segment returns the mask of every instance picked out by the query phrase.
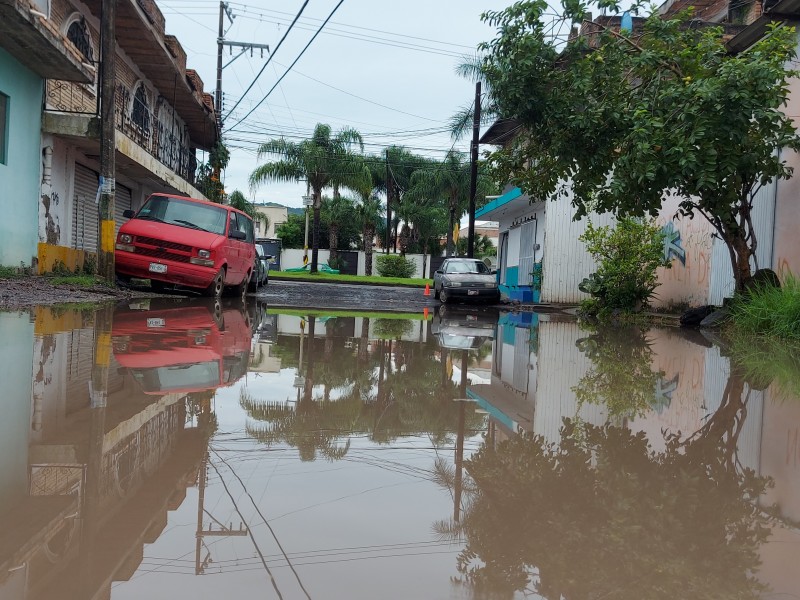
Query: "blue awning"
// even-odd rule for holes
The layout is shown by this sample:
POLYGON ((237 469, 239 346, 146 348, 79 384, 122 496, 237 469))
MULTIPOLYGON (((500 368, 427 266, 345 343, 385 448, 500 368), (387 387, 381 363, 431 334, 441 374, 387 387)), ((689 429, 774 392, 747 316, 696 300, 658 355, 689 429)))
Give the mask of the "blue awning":
POLYGON ((476 218, 485 217, 494 211, 522 195, 521 188, 515 187, 510 190, 476 211, 475 216, 476 218))

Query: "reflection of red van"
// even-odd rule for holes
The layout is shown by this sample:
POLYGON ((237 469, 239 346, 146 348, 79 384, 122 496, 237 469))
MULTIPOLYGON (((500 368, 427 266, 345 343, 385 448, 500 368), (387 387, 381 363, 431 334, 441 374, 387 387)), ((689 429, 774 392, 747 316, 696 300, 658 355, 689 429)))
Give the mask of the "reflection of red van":
POLYGON ((115 261, 116 275, 124 281, 132 277, 150 279, 155 289, 167 284, 176 284, 197 289, 210 296, 219 297, 225 286, 234 287, 244 296, 252 272, 255 256, 253 222, 245 213, 231 207, 195 199, 157 194, 150 196, 138 212, 125 211, 125 216, 132 219, 121 226, 117 237, 115 261))
POLYGON ((182 302, 151 310, 115 310, 112 333, 112 340, 115 359, 122 366, 128 369, 146 394, 163 394, 173 392, 186 393, 207 390, 230 385, 245 374, 248 366, 252 333, 245 314, 239 307, 222 309, 218 303, 190 303, 182 302))

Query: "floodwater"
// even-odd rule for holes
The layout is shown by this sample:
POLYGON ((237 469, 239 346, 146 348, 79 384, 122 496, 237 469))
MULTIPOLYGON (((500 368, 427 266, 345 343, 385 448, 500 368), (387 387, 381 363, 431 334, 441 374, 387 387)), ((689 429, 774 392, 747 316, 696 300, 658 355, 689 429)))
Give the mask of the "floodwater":
POLYGON ((800 378, 795 357, 782 349, 665 328, 587 329, 564 317, 458 308, 435 314, 324 313, 307 310, 163 300, 92 310, 45 309, 0 315, 0 520, 0 599, 278 598, 288 599, 686 599, 791 598, 800 592, 800 378))

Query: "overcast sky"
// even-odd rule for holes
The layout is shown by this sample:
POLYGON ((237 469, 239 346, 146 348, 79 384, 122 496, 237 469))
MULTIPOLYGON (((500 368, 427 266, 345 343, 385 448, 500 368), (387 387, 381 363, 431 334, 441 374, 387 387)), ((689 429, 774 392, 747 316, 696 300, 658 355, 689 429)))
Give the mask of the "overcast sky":
MULTIPOLYGON (((255 154, 256 144, 283 135, 294 141, 308 137, 317 122, 328 123, 336 130, 344 126, 357 128, 364 136, 366 152, 379 154, 387 144, 401 144, 422 154, 441 158, 454 143, 445 130, 450 116, 461 106, 473 100, 475 84, 456 75, 454 69, 463 56, 474 54, 478 42, 491 40, 494 31, 480 20, 481 11, 506 7, 512 0, 345 0, 303 56, 257 110, 240 123, 236 124, 267 94, 337 4, 339 0, 310 0, 302 16, 276 53, 275 48, 303 3, 299 0, 228 2, 234 17, 233 24, 225 17, 226 40, 268 44, 275 55, 245 98, 241 96, 267 61, 268 53, 241 56, 223 71, 224 108, 228 112, 241 97, 241 102, 223 125, 223 134, 233 155, 225 176, 225 191, 242 190, 248 198, 257 202, 271 201, 301 207, 305 185, 271 183, 250 191, 247 177, 258 163, 255 154)), ((165 17, 167 32, 176 35, 188 54, 187 66, 200 72, 207 92, 214 93, 219 0, 158 0, 165 17)), ((467 139, 456 144, 456 149, 468 150, 467 139)), ((226 50, 224 64, 231 59, 230 50, 226 50)))

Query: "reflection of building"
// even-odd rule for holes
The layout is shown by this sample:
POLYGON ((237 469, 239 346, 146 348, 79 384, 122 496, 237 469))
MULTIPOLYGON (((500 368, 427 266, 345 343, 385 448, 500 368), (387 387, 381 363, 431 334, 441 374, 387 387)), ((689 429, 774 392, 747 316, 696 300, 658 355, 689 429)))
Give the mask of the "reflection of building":
MULTIPOLYGON (((547 443, 558 443, 564 418, 596 425, 611 423, 645 435, 653 451, 665 450, 664 433, 679 433, 685 438, 702 429, 722 406, 732 382, 730 360, 698 333, 674 329, 649 329, 638 342, 633 337, 593 338, 593 332, 581 329, 576 322, 527 313, 512 313, 501 316, 493 349, 494 366, 490 385, 469 385, 467 393, 489 416, 489 441, 494 444, 521 430, 541 435, 547 443), (647 406, 642 415, 611 414, 603 398, 597 403, 579 401, 579 391, 601 389, 618 399, 636 391, 635 365, 603 362, 610 356, 633 356, 619 349, 615 343, 641 343, 653 379, 644 379, 647 406), (608 386, 590 387, 597 381, 608 386)), ((796 549, 800 534, 796 526, 800 518, 800 399, 784 399, 771 388, 761 391, 744 383, 740 399, 745 411, 736 413, 735 434, 722 440, 735 444, 736 469, 751 468, 756 475, 770 477, 775 482, 760 502, 764 507, 776 505, 781 519, 773 528, 771 542, 760 547, 763 564, 758 576, 779 594, 790 594, 800 587, 800 572, 796 549)))
POLYGON ((21 458, 25 468, 20 477, 2 475, 1 518, 6 525, 0 549, 0 574, 0 596, 6 598, 109 597, 111 582, 129 578, 141 561, 144 544, 154 541, 166 524, 167 512, 176 508, 196 479, 198 466, 205 451, 205 439, 198 429, 187 428, 187 396, 180 394, 146 395, 127 372, 110 358, 105 406, 95 404, 89 383, 97 373, 98 337, 91 313, 70 312, 57 316, 47 310, 39 310, 34 325, 27 325, 28 317, 8 317, 9 323, 3 323, 3 332, 11 332, 16 324, 37 334, 27 359, 26 380, 5 379, 10 398, 4 407, 4 419, 18 412, 29 416, 19 435, 2 438, 4 458, 21 458))

